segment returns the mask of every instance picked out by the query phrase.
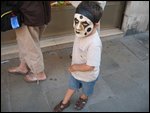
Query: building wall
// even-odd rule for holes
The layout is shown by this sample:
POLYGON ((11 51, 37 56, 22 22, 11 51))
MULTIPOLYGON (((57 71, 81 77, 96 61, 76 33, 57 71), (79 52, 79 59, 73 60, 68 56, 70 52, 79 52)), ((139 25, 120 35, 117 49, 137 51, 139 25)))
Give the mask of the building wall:
MULTIPOLYGON (((53 6, 51 10, 51 20, 48 25, 43 34, 41 40, 43 40, 51 38, 56 38, 60 37, 64 35, 67 35, 74 34, 73 26, 73 19, 75 11, 75 7, 72 6, 72 5, 69 5, 65 6, 53 6)), ((101 25, 100 23, 101 30, 113 29, 116 28, 120 29, 122 24, 122 20, 124 12, 125 6, 125 1, 107 1, 105 9, 101 20, 101 25)), ((16 38, 15 31, 13 30, 12 30, 5 32, 1 32, 1 45, 7 46, 9 44, 15 44, 16 42, 16 38)), ((102 4, 104 8, 104 6, 106 4, 102 4)), ((79 2, 77 1, 71 1, 74 2, 79 2)))
MULTIPOLYGON (((101 20, 101 30, 113 29, 116 28, 121 29, 124 33, 125 34, 131 34, 139 32, 143 32, 147 30, 149 30, 149 1, 127 1, 129 2, 121 1, 107 1, 103 16, 101 20)), ((73 29, 72 24, 73 17, 75 10, 76 9, 72 6, 66 6, 64 7, 53 7, 52 10, 52 19, 50 23, 48 25, 45 31, 42 36, 42 39, 51 38, 53 38, 59 36, 73 33, 73 29)), ((16 43, 16 38, 14 30, 12 30, 5 32, 1 32, 1 45, 11 44, 16 43)))
POLYGON ((149 1, 128 1, 126 7, 125 13, 122 26, 122 30, 124 31, 126 35, 140 32, 144 32, 148 30, 149 30, 149 1))

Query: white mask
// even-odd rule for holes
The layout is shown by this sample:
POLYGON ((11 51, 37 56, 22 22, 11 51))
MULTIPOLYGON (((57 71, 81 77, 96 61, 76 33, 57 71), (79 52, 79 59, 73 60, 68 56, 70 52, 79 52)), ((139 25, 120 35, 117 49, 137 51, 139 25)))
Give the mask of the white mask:
POLYGON ((82 38, 87 36, 92 33, 94 26, 93 22, 89 19, 83 15, 81 14, 75 13, 74 18, 74 24, 73 22, 74 31, 77 37, 82 38))

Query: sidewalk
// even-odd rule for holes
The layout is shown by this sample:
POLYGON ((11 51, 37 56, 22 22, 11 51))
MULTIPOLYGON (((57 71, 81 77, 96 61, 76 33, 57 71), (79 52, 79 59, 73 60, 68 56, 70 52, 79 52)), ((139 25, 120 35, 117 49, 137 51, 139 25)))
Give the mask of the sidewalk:
MULTIPOLYGON (((101 76, 95 87, 95 91, 85 108, 81 112, 149 112, 149 32, 143 33, 134 35, 121 38, 117 38, 112 40, 107 41, 103 41, 103 50, 101 66, 101 76)), ((23 75, 13 75, 8 73, 7 69, 12 66, 15 66, 19 63, 17 59, 12 59, 7 62, 1 63, 1 112, 51 112, 54 106, 63 98, 67 88, 69 74, 67 71, 68 64, 69 66, 71 62, 69 55, 71 54, 72 48, 66 48, 68 49, 57 50, 44 53, 45 70, 47 75, 47 80, 42 82, 38 85, 35 83, 26 83, 23 79, 23 75)), ((75 102, 81 92, 76 92, 76 94, 72 97, 71 106, 64 111, 68 112, 73 112, 77 111, 73 109, 75 102)))

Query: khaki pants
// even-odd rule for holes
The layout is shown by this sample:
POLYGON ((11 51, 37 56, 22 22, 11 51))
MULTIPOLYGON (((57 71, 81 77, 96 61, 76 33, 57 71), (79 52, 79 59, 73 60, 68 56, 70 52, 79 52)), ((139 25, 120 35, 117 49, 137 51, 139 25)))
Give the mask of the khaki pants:
POLYGON ((40 46, 39 40, 45 28, 45 26, 37 27, 35 27, 23 25, 21 28, 15 30, 16 32, 17 41, 19 49, 19 54, 20 60, 22 63, 26 63, 31 70, 31 72, 36 73, 38 73, 44 71, 44 65, 43 56, 40 46))

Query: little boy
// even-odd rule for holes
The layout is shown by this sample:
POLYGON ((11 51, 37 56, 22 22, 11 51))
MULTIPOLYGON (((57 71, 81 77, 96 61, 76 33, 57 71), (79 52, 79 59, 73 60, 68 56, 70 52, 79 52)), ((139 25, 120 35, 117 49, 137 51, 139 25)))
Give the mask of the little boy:
POLYGON ((101 60, 102 44, 96 28, 102 16, 103 9, 102 8, 97 1, 84 1, 80 3, 76 9, 76 11, 74 17, 74 21, 73 28, 74 26, 75 35, 76 35, 73 47, 72 60, 72 64, 68 69, 71 73, 71 75, 69 81, 69 87, 64 98, 59 104, 55 106, 53 111, 56 112, 60 112, 62 111, 70 105, 70 100, 75 91, 81 88, 82 88, 82 92, 83 92, 77 101, 75 105, 75 109, 80 110, 84 107, 88 100, 88 97, 92 95, 94 88, 94 86, 97 80, 99 74, 100 68, 99 68, 101 60))

